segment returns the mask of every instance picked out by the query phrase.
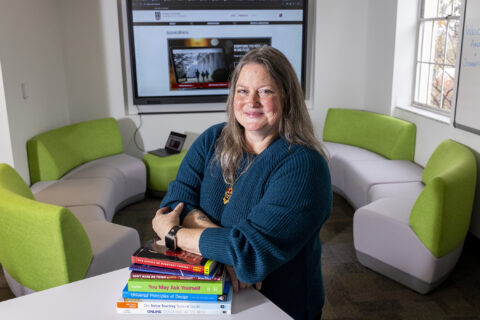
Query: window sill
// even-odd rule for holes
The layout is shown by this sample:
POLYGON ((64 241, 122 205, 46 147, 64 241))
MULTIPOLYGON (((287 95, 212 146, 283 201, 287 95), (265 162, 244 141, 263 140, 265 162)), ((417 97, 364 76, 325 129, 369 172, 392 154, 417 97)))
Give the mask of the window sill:
POLYGON ((449 116, 438 114, 437 113, 422 109, 411 106, 397 106, 394 108, 397 108, 426 118, 446 124, 450 124, 451 120, 449 116))

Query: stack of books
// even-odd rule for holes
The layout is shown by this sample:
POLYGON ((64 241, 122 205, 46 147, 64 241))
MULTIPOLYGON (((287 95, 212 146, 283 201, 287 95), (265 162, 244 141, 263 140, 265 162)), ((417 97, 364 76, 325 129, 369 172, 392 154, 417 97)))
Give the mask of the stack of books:
POLYGON ((158 239, 154 239, 138 249, 132 256, 131 275, 122 293, 122 298, 117 301, 117 312, 128 314, 136 313, 143 314, 157 313, 162 314, 231 314, 232 292, 232 287, 225 279, 227 273, 224 265, 183 250, 170 250, 159 243, 158 239))

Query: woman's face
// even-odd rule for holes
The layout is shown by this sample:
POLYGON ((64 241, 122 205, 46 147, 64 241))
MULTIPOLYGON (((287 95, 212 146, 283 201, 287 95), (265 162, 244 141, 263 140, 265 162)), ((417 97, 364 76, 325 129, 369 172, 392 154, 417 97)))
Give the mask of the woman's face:
POLYGON ((282 113, 282 103, 281 90, 272 78, 263 65, 255 63, 247 63, 241 70, 235 87, 234 104, 234 112, 236 120, 243 126, 247 134, 256 134, 265 137, 278 134, 278 125, 280 121, 282 113))

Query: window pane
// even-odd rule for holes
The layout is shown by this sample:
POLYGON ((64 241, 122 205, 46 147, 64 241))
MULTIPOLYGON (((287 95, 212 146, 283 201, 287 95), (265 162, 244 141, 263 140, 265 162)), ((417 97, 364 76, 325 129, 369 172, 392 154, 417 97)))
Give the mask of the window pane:
POLYGON ((448 15, 452 15, 452 10, 453 0, 439 0, 438 13, 438 17, 445 17, 448 15))
POLYGON ((460 0, 454 0, 454 2, 453 7, 454 5, 453 11, 453 15, 458 16, 460 16, 461 12, 461 7, 462 1, 460 0))
POLYGON ((419 54, 419 60, 423 61, 424 62, 429 62, 433 59, 431 59, 432 55, 432 46, 433 28, 433 24, 435 24, 431 21, 427 21, 422 23, 422 26, 420 31, 419 42, 419 48, 421 48, 419 54))
POLYGON ((453 94, 455 82, 455 68, 451 67, 445 67, 443 81, 444 81, 443 86, 444 86, 443 91, 443 98, 442 109, 448 111, 450 111, 453 97, 453 94))
POLYGON ((431 65, 430 68, 431 76, 430 81, 428 86, 429 94, 429 99, 427 103, 432 106, 439 108, 441 106, 442 96, 443 71, 443 68, 437 65, 431 65))
POLYGON ((437 63, 444 63, 445 53, 446 29, 447 31, 447 20, 439 20, 434 23, 434 36, 432 45, 434 48, 434 55, 433 60, 437 63))
POLYGON ((457 20, 451 20, 448 25, 447 40, 447 46, 446 59, 445 64, 455 65, 455 63, 457 48, 459 33, 459 21, 457 20))
POLYGON ((438 10, 438 0, 425 0, 424 3, 423 18, 432 18, 437 16, 438 10))
POLYGON ((428 90, 429 86, 428 85, 430 77, 429 74, 430 69, 429 64, 423 63, 418 63, 417 66, 417 71, 416 94, 416 102, 420 103, 421 104, 427 104, 428 90))
POLYGON ((450 112, 455 84, 455 70, 459 36, 461 26, 459 17, 461 13, 462 4, 465 0, 420 0, 422 3, 422 17, 419 18, 417 65, 415 78, 414 103, 420 106, 426 106, 439 111, 450 112))
POLYGON ((419 44, 421 51, 419 52, 420 60, 423 62, 429 62, 444 63, 445 47, 446 36, 447 26, 447 19, 443 19, 438 21, 426 21, 422 23, 423 27, 420 31, 419 44))

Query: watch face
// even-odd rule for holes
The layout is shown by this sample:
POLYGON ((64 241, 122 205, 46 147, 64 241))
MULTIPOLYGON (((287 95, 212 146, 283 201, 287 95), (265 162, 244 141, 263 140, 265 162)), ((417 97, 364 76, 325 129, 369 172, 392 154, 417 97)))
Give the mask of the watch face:
POLYGON ((168 249, 175 250, 176 248, 175 242, 176 242, 175 236, 170 235, 172 234, 167 234, 165 237, 165 244, 168 249))
POLYGON ((166 247, 172 250, 176 250, 177 247, 176 242, 176 234, 182 227, 178 225, 174 225, 166 235, 165 238, 165 243, 166 247))

